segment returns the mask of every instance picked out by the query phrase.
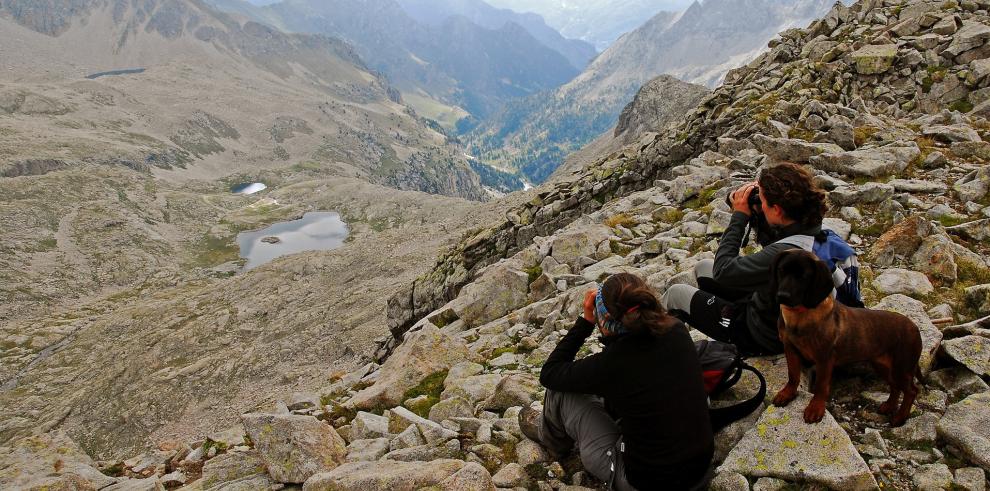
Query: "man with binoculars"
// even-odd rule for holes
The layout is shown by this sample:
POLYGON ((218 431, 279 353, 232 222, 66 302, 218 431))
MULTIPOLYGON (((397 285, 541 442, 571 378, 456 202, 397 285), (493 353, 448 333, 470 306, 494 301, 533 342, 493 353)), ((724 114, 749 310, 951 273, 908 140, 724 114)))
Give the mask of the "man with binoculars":
POLYGON ((811 172, 796 163, 782 163, 764 169, 755 181, 744 185, 730 194, 727 200, 732 209, 731 220, 719 243, 714 260, 699 261, 694 272, 699 287, 681 284, 671 286, 663 295, 662 304, 667 311, 714 339, 735 344, 743 355, 763 355, 781 353, 783 349, 777 330, 779 307, 770 291, 770 268, 776 254, 795 246, 775 241, 794 235, 816 236, 820 234, 826 207, 826 193, 814 184, 811 172), (754 229, 762 250, 745 256, 739 254, 748 235, 748 227, 754 229))

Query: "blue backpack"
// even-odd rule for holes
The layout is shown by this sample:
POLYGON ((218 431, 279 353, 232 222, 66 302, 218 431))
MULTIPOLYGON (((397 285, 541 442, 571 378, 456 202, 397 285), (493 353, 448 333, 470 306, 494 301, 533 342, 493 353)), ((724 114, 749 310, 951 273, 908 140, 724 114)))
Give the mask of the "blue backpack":
POLYGON ((855 250, 832 230, 824 229, 818 236, 800 235, 795 235, 780 239, 777 243, 792 245, 813 253, 824 262, 832 273, 833 281, 836 292, 836 299, 843 304, 852 307, 865 307, 859 285, 859 267, 855 250))

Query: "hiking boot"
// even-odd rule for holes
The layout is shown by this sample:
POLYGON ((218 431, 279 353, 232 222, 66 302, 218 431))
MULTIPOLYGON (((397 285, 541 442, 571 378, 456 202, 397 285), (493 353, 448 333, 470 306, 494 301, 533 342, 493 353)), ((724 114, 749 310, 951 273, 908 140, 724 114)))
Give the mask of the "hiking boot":
POLYGON ((518 422, 522 433, 531 440, 538 443, 542 443, 541 432, 543 415, 542 411, 527 406, 522 409, 518 416, 518 422))

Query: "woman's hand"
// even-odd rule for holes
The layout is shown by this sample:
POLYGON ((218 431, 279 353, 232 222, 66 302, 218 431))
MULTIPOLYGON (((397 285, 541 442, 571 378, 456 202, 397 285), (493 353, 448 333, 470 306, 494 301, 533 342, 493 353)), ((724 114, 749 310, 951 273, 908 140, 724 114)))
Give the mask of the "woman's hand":
POLYGON ((743 213, 748 216, 752 213, 749 204, 749 198, 752 192, 757 186, 757 182, 752 182, 744 185, 735 191, 733 192, 731 201, 733 211, 737 211, 743 213))
POLYGON ((584 315, 583 315, 584 319, 594 324, 596 320, 596 310, 595 301, 597 293, 597 289, 591 289, 586 292, 583 304, 584 315))

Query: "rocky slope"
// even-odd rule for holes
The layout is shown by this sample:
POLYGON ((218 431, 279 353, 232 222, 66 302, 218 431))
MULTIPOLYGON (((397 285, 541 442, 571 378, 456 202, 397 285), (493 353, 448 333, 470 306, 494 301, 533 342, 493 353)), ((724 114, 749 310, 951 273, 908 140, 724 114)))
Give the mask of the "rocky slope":
POLYGON ((382 332, 381 304, 398 289, 396 279, 421 274, 448 239, 493 212, 465 198, 424 195, 420 190, 478 199, 489 197, 463 157, 445 136, 406 108, 387 83, 368 69, 345 43, 320 36, 286 34, 259 24, 234 20, 195 1, 126 1, 104 2, 2 2, 0 10, 0 224, 0 441, 55 426, 66 430, 94 455, 118 455, 147 448, 150 434, 185 438, 212 430, 290 384, 319 386, 329 365, 351 368, 382 332), (322 266, 281 269, 277 264, 241 275, 236 234, 314 211, 339 211, 351 231, 349 242, 339 251, 312 254, 322 266), (254 196, 233 195, 232 184, 263 181, 270 189, 254 196), (257 306, 285 301, 272 328, 257 306), (307 355, 288 359, 282 352, 306 351, 307 355), (227 414, 218 407, 240 407, 227 414))
MULTIPOLYGON (((838 6, 806 29, 792 29, 750 65, 736 70, 677 127, 592 166, 576 179, 545 187, 529 201, 512 209, 504 222, 474 232, 440 258, 434 268, 388 302, 394 337, 380 346, 378 361, 339 375, 315 392, 292 395, 279 404, 241 416, 241 426, 199 440, 173 443, 123 461, 93 462, 57 432, 20 440, 0 450, 4 482, 23 487, 88 482, 95 486, 185 486, 189 489, 239 489, 301 482, 304 489, 462 489, 599 487, 573 456, 558 463, 520 433, 516 417, 521 408, 541 400, 536 374, 552 347, 579 313, 582 295, 606 275, 625 270, 642 275, 659 292, 672 283, 689 282, 694 262, 710 256, 727 218, 723 197, 762 165, 785 159, 811 166, 832 202, 827 224, 857 247, 863 260, 862 281, 867 305, 902 312, 916 323, 924 340, 922 393, 906 426, 894 429, 876 410, 886 386, 868 370, 850 369, 836 375, 828 413, 821 423, 806 425, 800 417, 806 394, 786 408, 767 407, 717 435, 718 471, 712 489, 986 489, 990 462, 990 357, 990 317, 990 189, 986 92, 990 82, 984 66, 990 54, 989 2, 864 1, 847 8, 838 6), (61 459, 62 464, 46 476, 29 471, 61 459), (98 466, 114 477, 94 473, 98 466)), ((778 356, 750 359, 767 375, 771 395, 785 381, 785 361, 778 356)), ((726 398, 744 397, 756 389, 747 377, 726 398)), ((591 341, 584 352, 601 349, 591 341)))
POLYGON ((286 216, 260 213, 254 219, 223 224, 225 214, 247 203, 226 194, 229 185, 276 172, 279 182, 313 175, 354 177, 388 186, 480 199, 488 197, 468 164, 447 139, 394 100, 394 91, 366 68, 347 45, 325 37, 287 35, 256 23, 240 24, 195 2, 7 2, 0 6, 0 32, 5 68, 0 78, 0 197, 0 213, 6 232, 0 252, 2 302, 0 316, 5 320, 37 314, 72 300, 139 283, 157 272, 216 265, 237 258, 232 242, 236 232, 286 216), (129 66, 123 73, 105 74, 129 66))
POLYGON ((568 155, 563 165, 557 168, 550 177, 551 181, 570 174, 579 172, 587 165, 597 161, 643 138, 652 138, 652 134, 665 131, 667 127, 680 123, 686 114, 711 92, 703 86, 686 83, 668 75, 662 75, 645 84, 637 93, 634 99, 622 111, 616 126, 579 150, 568 155))
POLYGON ((681 14, 660 13, 633 31, 624 35, 594 60, 580 75, 551 93, 538 95, 509 105, 465 138, 473 155, 484 161, 505 167, 518 169, 533 182, 543 182, 567 157, 616 124, 621 111, 643 85, 658 75, 667 74, 684 81, 710 86, 716 85, 730 68, 747 63, 764 50, 768 41, 785 28, 804 25, 826 12, 833 2, 829 0, 710 0, 703 3, 696 2, 681 14))
POLYGON ((365 66, 349 46, 337 40, 316 36, 288 35, 254 22, 241 24, 194 1, 113 2, 95 1, 41 4, 11 1, 0 6, 0 29, 5 40, 5 71, 0 80, 0 110, 7 116, 0 138, 3 159, 16 166, 22 160, 121 161, 132 168, 173 170, 173 177, 221 177, 231 174, 230 160, 239 160, 238 169, 283 166, 302 161, 315 161, 341 173, 396 187, 480 199, 485 197, 477 178, 461 155, 436 131, 402 105, 394 89, 365 66), (176 87, 183 87, 183 97, 176 98, 176 87))
MULTIPOLYGON (((127 189, 128 202, 80 200, 57 235, 58 249, 32 253, 27 265, 5 257, 14 279, 6 285, 26 287, 12 292, 0 328, 3 349, 0 358, 0 440, 7 441, 41 428, 58 428, 67 432, 93 456, 123 456, 169 438, 188 438, 226 428, 239 413, 294 390, 313 390, 325 384, 329 372, 361 365, 363 357, 375 349, 374 339, 383 333, 382 305, 386 298, 426 269, 442 246, 461 229, 498 216, 485 205, 372 185, 357 179, 314 175, 264 178, 273 186, 261 197, 232 196, 223 189, 175 188, 157 183, 153 196, 127 189), (309 210, 337 210, 351 229, 348 241, 338 250, 290 256, 239 275, 231 275, 237 261, 237 244, 229 245, 227 233, 297 216, 309 210), (88 293, 74 301, 72 287, 88 293), (167 201, 168 207, 156 208, 155 198, 167 201), (162 208, 170 221, 161 220, 162 208), (140 226, 146 218, 155 224, 140 226)), ((78 187, 63 189, 69 202, 97 187, 145 177, 96 168, 61 176, 78 187)), ((27 194, 49 184, 18 177, 12 182, 27 194)), ((7 245, 34 231, 5 220, 18 235, 4 240, 7 245)))

